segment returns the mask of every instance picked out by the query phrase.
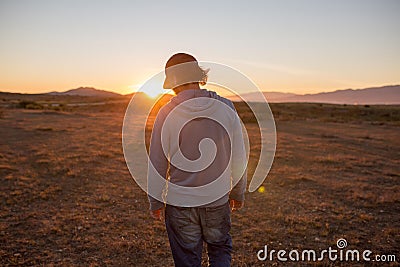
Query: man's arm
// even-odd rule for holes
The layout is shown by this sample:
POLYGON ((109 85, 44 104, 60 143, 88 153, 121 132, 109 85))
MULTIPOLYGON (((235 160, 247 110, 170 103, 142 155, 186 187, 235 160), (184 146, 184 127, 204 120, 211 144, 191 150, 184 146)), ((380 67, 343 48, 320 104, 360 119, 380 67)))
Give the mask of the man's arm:
POLYGON ((148 182, 148 197, 150 205, 150 210, 155 211, 160 209, 164 207, 164 203, 158 199, 162 199, 162 195, 165 188, 165 183, 160 183, 159 176, 165 179, 167 178, 168 164, 168 160, 164 152, 161 140, 161 132, 164 120, 163 114, 160 111, 155 120, 153 127, 150 144, 149 155, 148 182))
POLYGON ((240 202, 243 202, 245 198, 244 194, 246 189, 247 183, 247 171, 246 167, 247 159, 244 141, 243 138, 242 128, 239 117, 236 113, 235 119, 233 124, 232 157, 231 167, 232 171, 232 182, 238 181, 236 185, 232 189, 229 196, 230 199, 240 202))

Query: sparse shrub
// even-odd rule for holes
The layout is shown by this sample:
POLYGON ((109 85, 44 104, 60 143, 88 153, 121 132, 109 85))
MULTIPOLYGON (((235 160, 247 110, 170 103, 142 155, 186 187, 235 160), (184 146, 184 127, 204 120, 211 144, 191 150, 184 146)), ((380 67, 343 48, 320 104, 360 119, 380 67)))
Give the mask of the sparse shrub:
POLYGON ((26 108, 26 106, 30 104, 35 103, 34 101, 30 101, 22 100, 21 102, 20 100, 17 106, 20 108, 26 108))
POLYGON ((28 104, 26 107, 26 109, 35 109, 40 110, 44 108, 41 104, 35 103, 33 104, 28 104))
POLYGON ((19 102, 18 105, 19 108, 30 109, 44 109, 44 106, 41 104, 34 101, 24 100, 23 100, 19 102))
POLYGON ((50 109, 57 111, 65 111, 67 107, 67 105, 63 103, 60 103, 60 104, 52 106, 50 106, 50 109))
POLYGON ((41 131, 53 131, 53 128, 49 127, 38 127, 40 128, 36 128, 36 130, 41 131))

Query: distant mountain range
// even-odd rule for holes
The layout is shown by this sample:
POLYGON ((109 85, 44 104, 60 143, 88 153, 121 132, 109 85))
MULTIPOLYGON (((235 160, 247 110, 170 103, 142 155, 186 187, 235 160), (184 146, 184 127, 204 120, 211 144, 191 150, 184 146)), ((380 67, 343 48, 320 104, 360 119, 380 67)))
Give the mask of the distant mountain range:
MULTIPOLYGON (((352 89, 338 90, 331 92, 327 92, 312 94, 303 94, 305 95, 291 93, 269 92, 264 92, 262 93, 269 103, 287 102, 308 102, 321 103, 344 104, 400 104, 400 85, 392 85, 390 86, 375 87, 362 89, 352 89)), ((88 97, 111 98, 131 97, 134 93, 126 95, 123 95, 109 91, 96 89, 92 87, 78 87, 80 88, 73 89, 63 92, 51 92, 43 94, 35 94, 44 96, 48 95, 53 96, 83 96, 88 97)), ((247 101, 254 102, 262 102, 262 95, 258 92, 250 92, 242 95, 247 101)), ((228 96, 228 98, 233 101, 241 101, 240 97, 236 96, 228 96)), ((10 95, 11 93, 0 92, 0 96, 10 95)))
POLYGON ((119 97, 123 95, 116 93, 104 90, 96 89, 92 87, 78 87, 80 88, 73 89, 63 92, 57 92, 55 91, 47 93, 49 95, 63 95, 78 96, 82 96, 101 97, 107 97, 105 98, 111 97, 109 98, 115 97, 119 97))
MULTIPOLYGON (((352 89, 338 90, 331 92, 327 92, 312 94, 305 94, 303 95, 290 93, 270 92, 263 92, 264 97, 266 98, 268 102, 308 102, 321 103, 344 104, 400 104, 400 85, 376 87, 361 89, 352 89)), ((247 101, 254 102, 263 102, 261 93, 255 92, 250 92, 242 95, 247 101)), ((238 96, 227 97, 233 101, 241 101, 238 96)))

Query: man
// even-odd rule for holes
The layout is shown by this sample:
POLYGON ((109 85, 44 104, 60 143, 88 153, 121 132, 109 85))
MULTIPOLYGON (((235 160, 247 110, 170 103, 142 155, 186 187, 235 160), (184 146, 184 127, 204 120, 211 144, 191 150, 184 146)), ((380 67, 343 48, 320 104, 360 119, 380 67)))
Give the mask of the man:
POLYGON ((247 160, 240 121, 231 101, 205 89, 200 89, 200 85, 205 85, 208 71, 203 70, 193 56, 183 53, 174 54, 167 62, 165 69, 166 76, 164 84, 165 89, 172 89, 177 95, 159 111, 154 124, 150 145, 150 156, 148 180, 150 211, 153 219, 162 220, 165 215, 165 223, 174 260, 176 266, 201 266, 201 262, 203 243, 207 244, 207 250, 210 266, 230 266, 232 247, 232 240, 230 234, 231 222, 230 213, 243 207, 246 184, 246 160, 247 160), (217 192, 223 192, 219 195, 213 195, 214 190, 210 190, 196 194, 197 188, 217 181, 221 181, 217 192), (158 174, 171 183, 163 189, 155 189, 153 181, 158 174), (188 120, 180 130, 177 125, 184 117, 188 120), (202 159, 210 163, 202 168, 195 168, 204 163, 195 160, 202 159), (201 142, 207 139, 215 144, 208 146, 201 142), (191 189, 193 193, 185 195, 183 187, 191 189), (219 114, 220 122, 216 121, 209 117, 219 114), (196 206, 197 197, 211 201, 201 201, 196 206), (182 187, 172 192, 175 185, 182 187), (171 205, 172 196, 177 204, 171 205), (188 161, 195 162, 190 168, 188 161), (237 182, 232 188, 232 180, 237 182), (166 190, 167 197, 161 195, 166 190), (178 156, 183 155, 185 160, 178 156), (163 203, 166 198, 167 205, 163 203), (216 153, 211 152, 214 148, 216 153), (223 188, 228 185, 227 189, 223 188))

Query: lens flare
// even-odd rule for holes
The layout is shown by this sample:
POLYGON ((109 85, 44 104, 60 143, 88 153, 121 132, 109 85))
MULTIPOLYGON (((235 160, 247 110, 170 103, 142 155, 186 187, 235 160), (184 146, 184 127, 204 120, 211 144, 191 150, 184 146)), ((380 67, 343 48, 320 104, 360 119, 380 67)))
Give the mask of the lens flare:
POLYGON ((265 187, 264 186, 260 186, 258 189, 259 194, 260 193, 264 193, 265 191, 265 187))

